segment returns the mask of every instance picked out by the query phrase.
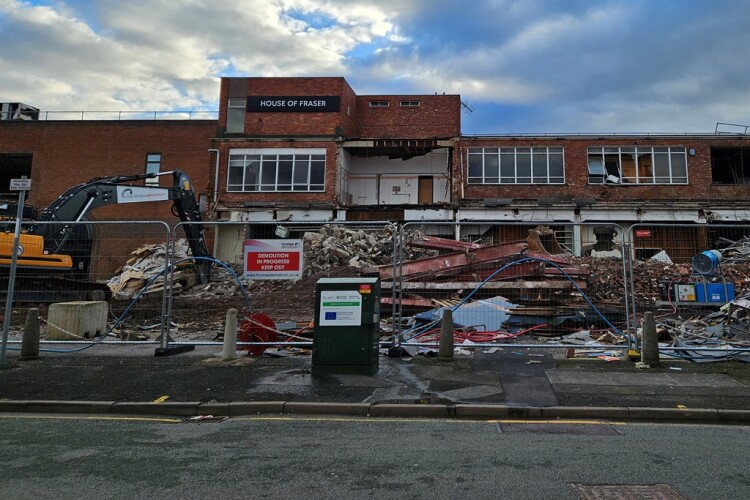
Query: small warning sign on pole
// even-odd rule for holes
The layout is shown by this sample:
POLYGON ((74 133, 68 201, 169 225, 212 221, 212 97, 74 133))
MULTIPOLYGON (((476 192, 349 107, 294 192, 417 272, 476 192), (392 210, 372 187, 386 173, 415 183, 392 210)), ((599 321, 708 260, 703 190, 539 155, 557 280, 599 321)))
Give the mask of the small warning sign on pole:
POLYGON ((14 178, 10 180, 9 190, 14 191, 29 191, 31 188, 31 179, 27 178, 14 178))

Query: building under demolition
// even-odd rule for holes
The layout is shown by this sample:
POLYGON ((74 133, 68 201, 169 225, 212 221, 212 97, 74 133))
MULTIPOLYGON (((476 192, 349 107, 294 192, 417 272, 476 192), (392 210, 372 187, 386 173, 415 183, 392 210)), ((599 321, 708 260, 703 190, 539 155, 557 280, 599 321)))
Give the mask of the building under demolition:
MULTIPOLYGON (((543 223, 554 230, 559 244, 577 256, 599 238, 616 245, 633 224, 638 224, 636 256, 645 258, 665 249, 673 259, 688 259, 726 236, 719 225, 750 221, 750 136, 744 133, 679 134, 466 136, 461 133, 462 99, 457 95, 357 95, 344 78, 230 78, 221 79, 219 115, 205 119, 189 115, 109 116, 87 113, 63 116, 16 103, 3 104, 0 125, 0 196, 9 201, 17 194, 9 190, 9 179, 26 176, 33 180, 28 202, 41 209, 71 186, 98 176, 161 172, 179 168, 189 174, 198 191, 206 220, 237 223, 218 226, 212 242, 215 257, 230 260, 237 257, 241 239, 271 237, 275 222, 294 234, 299 223, 342 221, 387 221, 427 223, 423 232, 464 241, 501 242, 525 237, 528 228, 543 223), (680 224, 683 237, 676 239, 666 224, 680 224), (619 230, 598 228, 614 224, 619 230)), ((167 206, 148 203, 133 207, 109 206, 95 215, 102 220, 172 220, 167 206)))

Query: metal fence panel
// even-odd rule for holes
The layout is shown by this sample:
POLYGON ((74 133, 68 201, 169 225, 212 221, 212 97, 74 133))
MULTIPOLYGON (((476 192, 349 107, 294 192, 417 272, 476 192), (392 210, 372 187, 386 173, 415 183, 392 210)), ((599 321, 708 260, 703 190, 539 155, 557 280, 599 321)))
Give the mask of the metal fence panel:
MULTIPOLYGON (((19 342, 29 309, 38 309, 41 317, 41 337, 43 343, 60 342, 77 343, 149 340, 159 335, 162 327, 165 291, 167 244, 170 240, 169 227, 163 222, 116 221, 83 221, 79 222, 39 222, 23 224, 12 301, 10 324, 11 344, 19 342), (105 314, 103 318, 97 312, 96 321, 86 323, 78 316, 66 317, 57 313, 59 307, 50 304, 90 300, 103 301, 105 314)), ((7 298, 10 258, 4 258, 2 293, 7 298)), ((11 254, 12 239, 4 240, 3 255, 11 254)))
POLYGON ((631 282, 631 314, 638 327, 646 310, 653 312, 660 335, 661 349, 674 355, 702 360, 725 357, 750 350, 750 302, 746 302, 750 294, 750 224, 636 224, 629 229, 628 236, 632 249, 630 253, 629 274, 631 282))
MULTIPOLYGON (((183 290, 177 287, 171 295, 168 315, 177 328, 172 328, 170 338, 176 343, 215 343, 224 334, 223 325, 228 309, 239 310, 240 339, 238 345, 256 352, 263 350, 254 348, 263 344, 275 344, 264 335, 271 323, 277 339, 283 340, 286 344, 311 345, 311 329, 314 317, 315 285, 321 277, 353 277, 376 272, 380 265, 392 269, 397 228, 389 222, 325 222, 321 221, 303 222, 289 221, 284 223, 274 222, 202 222, 214 260, 210 282, 191 286, 183 290), (276 241, 301 241, 303 246, 303 267, 301 279, 282 279, 247 277, 245 271, 245 246, 249 239, 272 250, 276 241)), ((384 290, 380 314, 387 320, 391 315, 393 301, 388 295, 392 290, 384 290)), ((172 238, 180 238, 183 226, 194 223, 180 223, 176 227, 172 238)), ((175 271, 175 284, 180 282, 179 265, 175 271)))
POLYGON ((495 345, 499 342, 540 347, 572 347, 587 343, 620 349, 629 347, 628 298, 624 258, 624 230, 615 224, 564 224, 553 226, 530 223, 519 224, 502 221, 451 223, 410 223, 402 226, 400 257, 390 274, 397 296, 401 344, 416 346, 425 341, 434 344, 443 308, 450 308, 453 313, 456 341, 469 347, 495 345), (424 250, 430 252, 426 257, 419 254, 424 250), (448 238, 436 238, 435 233, 448 238))

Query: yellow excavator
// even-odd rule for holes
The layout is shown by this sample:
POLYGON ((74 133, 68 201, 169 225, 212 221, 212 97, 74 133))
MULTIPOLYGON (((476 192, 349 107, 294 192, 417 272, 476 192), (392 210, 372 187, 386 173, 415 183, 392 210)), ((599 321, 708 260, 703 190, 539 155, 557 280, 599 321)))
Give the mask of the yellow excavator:
MULTIPOLYGON (((92 255, 94 232, 90 224, 85 224, 87 213, 96 208, 110 204, 168 201, 173 201, 172 211, 183 222, 199 223, 182 225, 193 257, 210 257, 205 238, 199 206, 189 177, 179 169, 159 174, 153 173, 122 176, 99 177, 71 188, 45 209, 30 223, 25 225, 23 233, 19 237, 19 247, 17 257, 17 291, 14 300, 23 301, 45 302, 86 298, 86 291, 103 290, 101 285, 87 281, 92 255), (168 187, 132 184, 140 180, 155 178, 160 175, 172 175, 173 184, 168 187), (62 280, 77 286, 52 287, 50 282, 62 280)), ((0 225, 0 274, 6 279, 11 264, 14 234, 14 222, 8 221, 0 225)), ((210 277, 211 261, 198 258, 195 263, 200 281, 207 282, 210 277)), ((8 286, 0 281, 0 294, 5 294, 8 286)))

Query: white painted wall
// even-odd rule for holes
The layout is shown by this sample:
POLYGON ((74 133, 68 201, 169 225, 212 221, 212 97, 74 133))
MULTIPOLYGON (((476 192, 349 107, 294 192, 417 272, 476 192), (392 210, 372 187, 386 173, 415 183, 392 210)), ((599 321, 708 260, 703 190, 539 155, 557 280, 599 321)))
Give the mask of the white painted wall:
POLYGON ((348 179, 342 182, 342 191, 345 202, 358 205, 393 204, 418 204, 418 179, 420 175, 429 175, 433 177, 433 203, 450 202, 448 153, 448 149, 440 149, 429 154, 407 160, 393 159, 386 157, 352 157, 347 153, 342 154, 342 175, 348 179))

